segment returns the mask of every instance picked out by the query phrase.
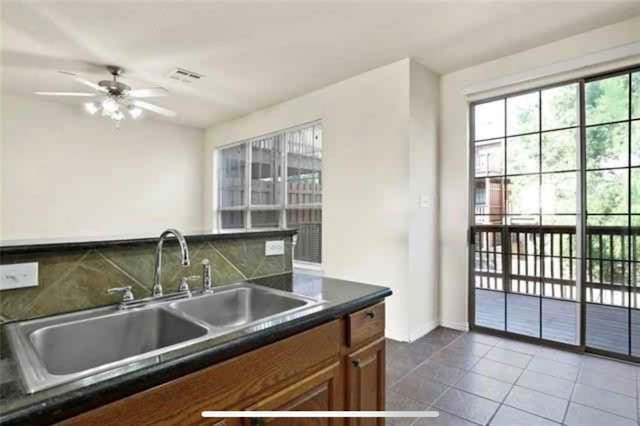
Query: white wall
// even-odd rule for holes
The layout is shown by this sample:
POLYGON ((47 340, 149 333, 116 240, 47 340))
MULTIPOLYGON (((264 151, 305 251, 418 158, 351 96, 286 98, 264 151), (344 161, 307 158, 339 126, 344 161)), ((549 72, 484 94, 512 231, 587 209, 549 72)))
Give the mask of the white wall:
POLYGON ((2 93, 3 114, 1 118, 2 160, 1 240, 91 237, 154 234, 169 226, 187 231, 202 230, 202 211, 204 130, 174 125, 145 118, 139 121, 126 121, 118 130, 110 120, 86 115, 81 107, 65 105, 51 101, 2 93))
MULTIPOLYGON (((414 212, 410 200, 410 143, 416 150, 421 141, 410 139, 410 60, 406 59, 362 74, 300 97, 211 128, 207 132, 207 187, 205 191, 205 216, 211 224, 213 213, 212 195, 213 190, 212 159, 215 147, 319 119, 323 121, 323 267, 325 275, 388 286, 393 289, 394 295, 388 301, 388 335, 403 340, 409 340, 410 312, 407 308, 411 295, 409 272, 409 240, 410 218, 414 212)), ((423 185, 429 188, 429 177, 423 185)), ((424 253, 428 257, 434 253, 424 253)))
MULTIPOLYGON (((467 327, 467 291, 468 287, 466 231, 469 225, 468 214, 468 100, 463 93, 466 88, 493 80, 574 59, 592 53, 634 42, 640 41, 640 17, 605 27, 507 57, 442 76, 440 87, 440 251, 440 287, 441 293, 440 302, 441 318, 444 325, 460 328, 467 327)), ((603 64, 589 68, 522 83, 515 86, 505 87, 478 95, 485 97, 572 78, 597 72, 627 64, 638 63, 640 58, 636 57, 615 63, 603 64)))
POLYGON ((410 115, 409 132, 410 142, 409 151, 410 183, 409 234, 408 283, 409 287, 407 305, 409 316, 409 340, 414 340, 429 332, 438 325, 438 261, 439 257, 438 238, 438 123, 439 77, 413 60, 410 65, 410 115))

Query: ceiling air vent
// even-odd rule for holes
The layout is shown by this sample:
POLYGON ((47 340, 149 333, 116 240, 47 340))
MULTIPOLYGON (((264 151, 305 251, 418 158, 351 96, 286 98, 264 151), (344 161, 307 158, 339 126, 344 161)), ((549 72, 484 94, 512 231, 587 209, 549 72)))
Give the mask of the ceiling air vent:
POLYGON ((186 83, 190 83, 199 81, 200 79, 204 77, 203 75, 198 73, 181 68, 177 68, 167 76, 172 79, 180 81, 186 83))

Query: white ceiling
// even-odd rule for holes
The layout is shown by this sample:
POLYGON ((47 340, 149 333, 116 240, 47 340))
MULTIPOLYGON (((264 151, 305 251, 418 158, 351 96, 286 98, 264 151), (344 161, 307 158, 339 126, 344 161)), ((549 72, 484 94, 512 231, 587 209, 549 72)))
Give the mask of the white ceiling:
POLYGON ((95 82, 108 76, 96 64, 117 64, 128 70, 123 80, 134 87, 163 86, 171 91, 170 97, 158 98, 157 103, 178 111, 177 123, 205 127, 308 92, 376 67, 410 56, 437 72, 445 73, 523 50, 595 28, 640 15, 640 2, 587 1, 521 1, 499 2, 482 1, 400 2, 295 2, 267 1, 218 3, 212 2, 82 1, 24 2, 2 1, 2 82, 4 92, 31 94, 35 90, 60 91, 85 89, 56 70, 78 71, 95 82), (205 74, 203 81, 189 85, 171 80, 166 75, 177 66, 205 74))

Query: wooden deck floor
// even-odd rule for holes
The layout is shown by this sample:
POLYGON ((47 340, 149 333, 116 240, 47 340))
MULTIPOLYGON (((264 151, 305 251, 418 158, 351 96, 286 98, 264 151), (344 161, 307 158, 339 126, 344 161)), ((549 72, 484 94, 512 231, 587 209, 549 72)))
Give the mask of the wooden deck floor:
MULTIPOLYGON (((578 311, 579 307, 576 302, 546 299, 508 293, 505 298, 505 293, 476 289, 476 324, 487 327, 535 337, 542 337, 549 340, 572 344, 577 344, 578 311), (506 328, 505 325, 505 309, 506 311, 506 328)), ((587 304, 586 321, 586 344, 590 347, 625 354, 629 352, 629 333, 631 329, 631 351, 633 355, 640 356, 640 311, 634 309, 630 311, 626 308, 592 304, 587 304)))

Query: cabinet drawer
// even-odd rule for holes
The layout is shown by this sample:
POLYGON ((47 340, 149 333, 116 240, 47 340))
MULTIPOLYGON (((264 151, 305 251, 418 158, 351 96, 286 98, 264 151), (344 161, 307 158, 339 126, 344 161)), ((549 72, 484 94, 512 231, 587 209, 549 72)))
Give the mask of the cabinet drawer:
POLYGON ((382 302, 351 314, 347 318, 347 345, 350 347, 355 347, 372 339, 384 335, 385 323, 385 304, 382 302))

